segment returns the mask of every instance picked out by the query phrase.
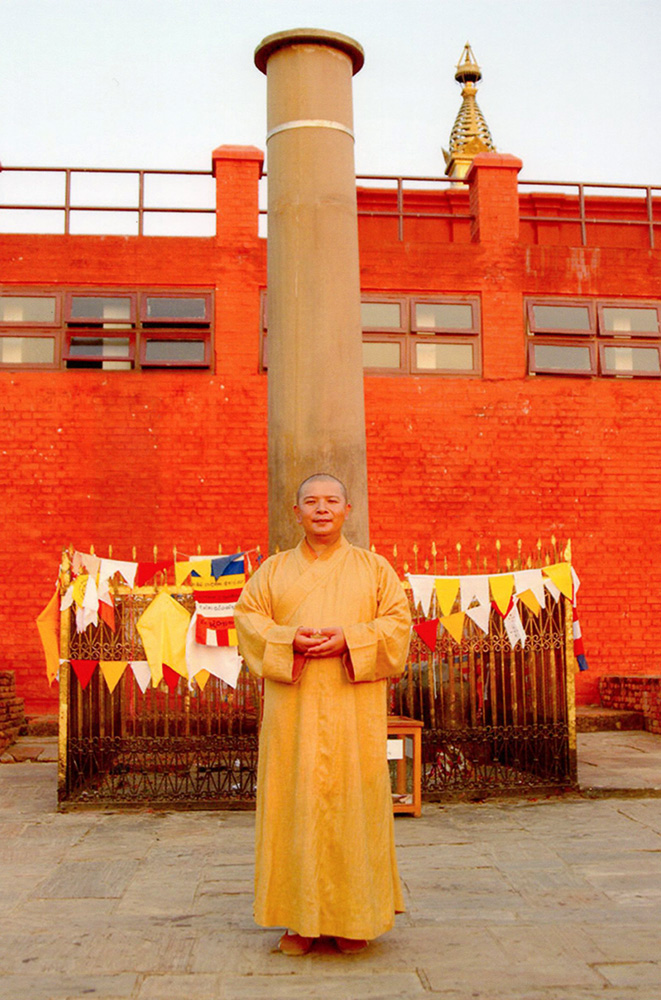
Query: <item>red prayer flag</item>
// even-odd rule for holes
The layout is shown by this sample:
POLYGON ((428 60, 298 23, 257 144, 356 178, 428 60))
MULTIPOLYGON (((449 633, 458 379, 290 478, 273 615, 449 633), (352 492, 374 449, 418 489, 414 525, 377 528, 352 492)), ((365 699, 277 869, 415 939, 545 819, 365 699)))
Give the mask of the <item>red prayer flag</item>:
POLYGON ((436 647, 438 631, 439 619, 435 618, 414 623, 413 628, 420 638, 433 653, 436 647))
POLYGON ((166 664, 164 662, 162 665, 163 674, 163 678, 168 687, 171 691, 175 691, 182 675, 179 674, 166 664))
POLYGON ((173 567, 173 559, 156 562, 139 562, 137 568, 135 582, 138 587, 146 585, 155 575, 158 572, 165 572, 173 567))
POLYGON ((101 601, 99 603, 98 613, 101 620, 114 632, 116 629, 114 604, 108 603, 101 601))
POLYGON ((82 690, 85 690, 98 664, 99 660, 78 660, 72 659, 70 662, 73 670, 78 678, 82 690))

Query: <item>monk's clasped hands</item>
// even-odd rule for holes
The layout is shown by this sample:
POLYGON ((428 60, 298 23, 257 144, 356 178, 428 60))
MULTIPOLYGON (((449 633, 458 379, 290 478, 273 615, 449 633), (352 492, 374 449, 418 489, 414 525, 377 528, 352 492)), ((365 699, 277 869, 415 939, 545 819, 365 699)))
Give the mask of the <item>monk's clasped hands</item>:
POLYGON ((344 633, 341 627, 313 628, 299 627, 294 635, 293 647, 296 652, 301 653, 308 657, 335 657, 340 656, 347 651, 347 645, 344 633))

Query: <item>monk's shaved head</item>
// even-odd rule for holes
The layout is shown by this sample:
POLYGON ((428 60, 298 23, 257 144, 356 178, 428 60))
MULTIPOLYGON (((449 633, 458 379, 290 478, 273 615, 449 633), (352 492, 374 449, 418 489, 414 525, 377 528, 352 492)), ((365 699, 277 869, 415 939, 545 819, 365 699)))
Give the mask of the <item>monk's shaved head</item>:
POLYGON ((296 500, 298 505, 305 490, 311 483, 319 481, 329 481, 335 483, 345 502, 348 502, 348 496, 346 487, 338 478, 330 474, 322 473, 315 473, 304 480, 298 488, 296 500))

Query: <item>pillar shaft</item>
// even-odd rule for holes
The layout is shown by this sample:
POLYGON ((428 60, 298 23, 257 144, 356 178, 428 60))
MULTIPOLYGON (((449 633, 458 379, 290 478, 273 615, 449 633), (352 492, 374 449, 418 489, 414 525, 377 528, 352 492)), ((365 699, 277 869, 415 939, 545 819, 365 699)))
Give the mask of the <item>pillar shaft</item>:
POLYGON ((356 194, 351 83, 353 72, 362 65, 362 49, 349 38, 324 32, 293 32, 267 38, 256 51, 256 64, 266 71, 268 91, 268 322, 269 538, 271 549, 289 547, 297 542, 300 532, 290 513, 298 484, 313 472, 326 471, 346 482, 355 511, 347 524, 349 538, 361 545, 368 544, 367 487, 356 194))

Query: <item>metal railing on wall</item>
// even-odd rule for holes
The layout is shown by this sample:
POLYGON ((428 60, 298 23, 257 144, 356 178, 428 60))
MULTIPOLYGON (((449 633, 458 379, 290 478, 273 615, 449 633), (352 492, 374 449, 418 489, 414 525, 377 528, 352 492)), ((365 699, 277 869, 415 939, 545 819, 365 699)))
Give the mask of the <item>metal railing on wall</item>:
MULTIPOLYGON (((59 178, 60 190, 52 194, 52 200, 28 198, 9 198, 0 192, 0 231, 11 232, 3 218, 16 218, 10 213, 23 213, 44 220, 56 215, 60 216, 58 231, 67 235, 73 232, 72 222, 93 215, 96 224, 83 229, 88 233, 104 232, 97 216, 122 215, 131 234, 146 235, 145 221, 162 215, 172 219, 211 218, 216 215, 215 188, 211 171, 126 168, 21 167, 2 166, 0 174, 10 178, 25 177, 36 181, 43 196, 44 178, 59 178), (191 200, 204 201, 203 205, 154 203, 148 189, 151 183, 167 179, 204 180, 208 189, 202 197, 197 191, 191 200), (75 192, 76 183, 93 178, 106 178, 109 201, 81 199, 75 192), (122 201, 114 186, 125 178, 133 178, 137 187, 130 200, 122 201)), ((580 245, 589 245, 589 226, 615 226, 645 228, 649 247, 655 247, 655 231, 661 221, 655 202, 661 198, 661 186, 573 181, 544 181, 519 179, 519 190, 524 197, 533 190, 547 197, 552 191, 567 194, 565 213, 529 214, 523 205, 520 221, 538 226, 576 224, 580 231, 580 245), (639 218, 623 218, 607 200, 619 195, 618 210, 624 201, 639 218)), ((424 220, 451 223, 471 222, 473 215, 466 211, 434 211, 431 205, 420 208, 420 195, 433 196, 455 190, 468 190, 466 185, 448 177, 380 174, 360 174, 355 178, 366 203, 358 208, 358 218, 391 218, 397 222, 397 240, 403 241, 406 220, 424 220), (391 197, 393 206, 366 207, 370 194, 391 197)), ((258 209, 260 220, 267 220, 267 209, 263 205, 258 209)), ((175 232, 166 235, 184 235, 175 232)))
MULTIPOLYGON (((17 197, 8 201, 5 194, 0 203, 0 229, 7 231, 2 217, 9 213, 25 213, 38 216, 42 221, 58 215, 58 231, 66 235, 72 234, 72 223, 86 216, 122 216, 132 235, 145 236, 145 220, 150 217, 186 218, 199 217, 215 218, 215 187, 211 170, 183 170, 112 168, 30 167, 3 167, 0 172, 0 185, 4 174, 13 179, 25 177, 39 182, 43 194, 45 178, 56 180, 60 190, 53 189, 51 200, 22 200, 17 197), (159 191, 149 192, 150 182, 171 179, 189 181, 205 177, 209 182, 207 192, 187 192, 191 200, 206 201, 206 205, 156 204, 152 199, 159 196, 159 191), (98 193, 95 200, 83 199, 75 193, 75 183, 93 179, 105 179, 105 196, 110 205, 98 193), (126 179, 133 180, 134 193, 127 198, 120 182, 126 179)), ((102 227, 95 229, 85 228, 86 232, 104 232, 102 227)))
MULTIPOLYGON (((450 623, 459 616, 459 593, 450 608, 441 609, 435 588, 427 609, 417 604, 409 588, 415 625, 406 671, 390 688, 390 713, 423 721, 422 787, 427 799, 461 795, 517 794, 575 786, 576 776, 573 645, 571 600, 548 589, 538 610, 521 603, 518 615, 525 641, 513 645, 505 616, 491 609, 486 631, 466 615, 459 633, 450 623)), ((145 661, 145 653, 135 623, 163 585, 155 587, 115 587, 115 628, 101 621, 78 633, 72 607, 63 612, 61 624, 59 803, 63 808, 86 805, 133 805, 251 807, 255 799, 262 684, 242 669, 235 689, 212 675, 202 687, 181 678, 176 685, 141 685, 130 669, 126 669, 112 690, 99 668, 84 686, 69 665, 71 660, 89 663, 145 661)), ((463 557, 460 546, 449 560, 432 544, 427 552, 413 544, 404 559, 400 545, 387 554, 399 572, 446 578, 498 574, 558 565, 569 553, 560 553, 555 545, 524 560, 520 544, 515 559, 501 561, 500 548, 489 561, 478 548, 473 559, 463 557)), ((191 587, 168 587, 167 591, 189 611, 194 608, 191 587)))
MULTIPOLYGON (((565 204, 569 207, 575 205, 576 209, 563 215, 542 214, 520 214, 520 221, 540 225, 548 224, 559 225, 577 224, 580 228, 581 246, 589 245, 588 226, 620 226, 646 229, 649 248, 655 248, 655 228, 661 225, 661 216, 655 214, 655 191, 658 201, 661 197, 661 186, 589 182, 519 180, 519 188, 552 189, 568 189, 570 193, 565 204), (615 205, 603 205, 603 198, 616 194, 627 199, 627 206, 640 213, 641 218, 633 219, 613 214, 615 205), (609 193, 600 196, 599 191, 609 193), (596 205, 598 198, 601 203, 596 205)), ((622 199, 617 204, 622 208, 622 199)))

